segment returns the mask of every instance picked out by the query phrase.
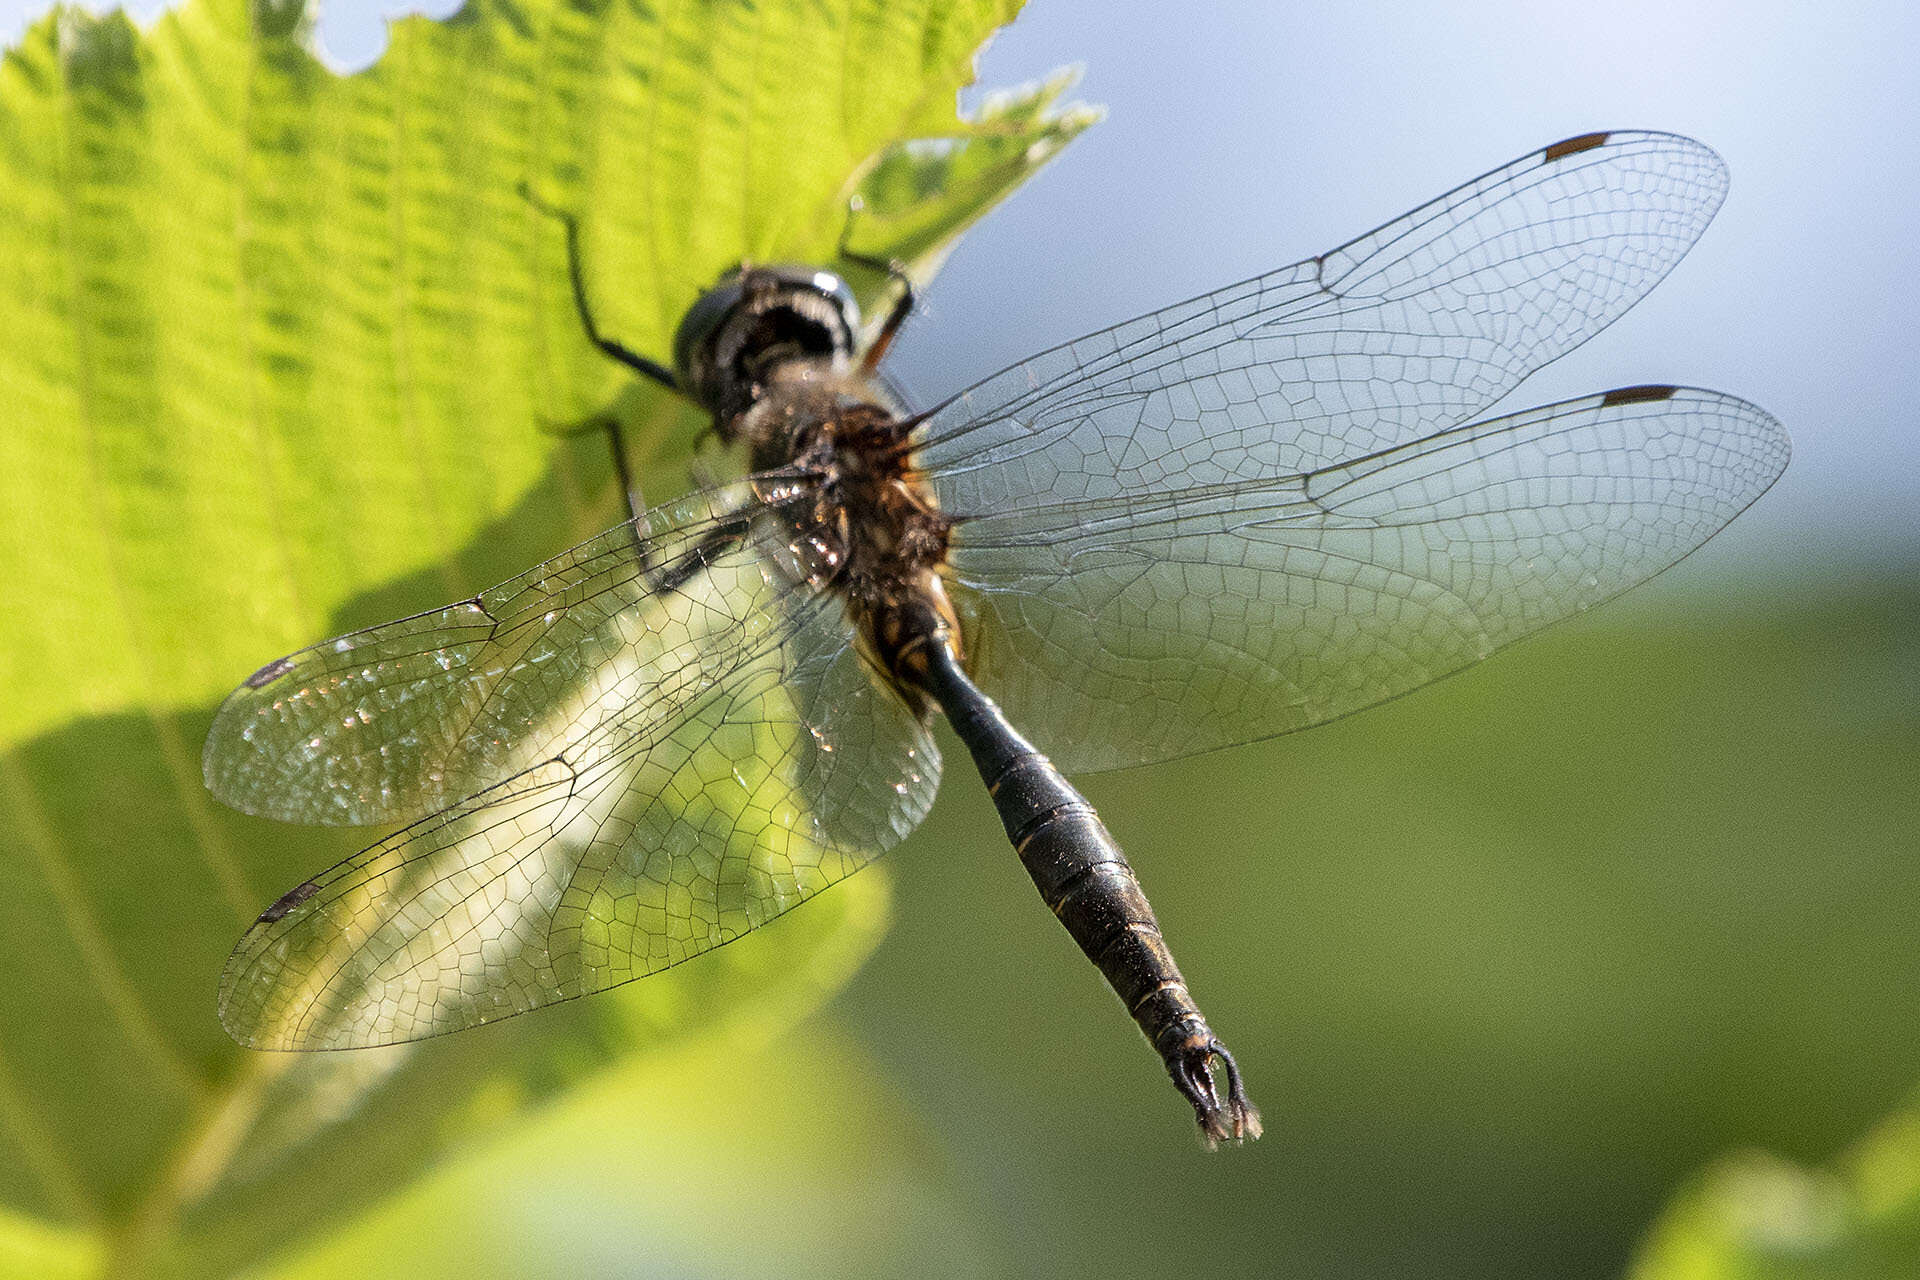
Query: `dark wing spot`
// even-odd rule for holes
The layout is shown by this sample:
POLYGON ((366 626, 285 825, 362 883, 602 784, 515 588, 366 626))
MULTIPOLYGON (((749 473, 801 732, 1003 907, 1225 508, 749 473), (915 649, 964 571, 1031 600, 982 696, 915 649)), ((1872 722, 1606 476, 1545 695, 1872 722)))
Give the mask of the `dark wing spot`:
POLYGON ((1543 162, 1552 163, 1568 156, 1589 150, 1601 145, 1610 137, 1610 132, 1595 132, 1563 140, 1545 148, 1543 154, 1543 162))
POLYGON ((263 687, 290 671, 294 664, 291 657, 283 657, 264 666, 245 679, 245 687, 256 689, 263 687))
POLYGON ((262 912, 256 923, 262 924, 276 922, 284 917, 315 894, 319 886, 313 881, 308 881, 289 891, 262 912))
POLYGON ((1605 393, 1602 398, 1602 407, 1643 402, 1658 401, 1669 399, 1675 394, 1676 388, 1669 385, 1644 385, 1617 389, 1605 393))

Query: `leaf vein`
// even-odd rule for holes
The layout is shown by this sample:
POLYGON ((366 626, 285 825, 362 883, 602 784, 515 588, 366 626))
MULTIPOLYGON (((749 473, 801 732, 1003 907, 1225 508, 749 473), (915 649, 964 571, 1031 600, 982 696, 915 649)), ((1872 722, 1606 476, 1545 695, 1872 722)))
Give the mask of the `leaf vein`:
MULTIPOLYGON (((389 349, 399 427, 407 440, 420 491, 421 509, 440 550, 436 570, 449 599, 465 591, 448 531, 448 520, 428 462, 429 451, 416 406, 420 383, 415 369, 409 239, 412 225, 408 216, 410 137, 406 107, 410 94, 397 90, 392 94, 389 198, 389 223, 394 244, 390 270, 393 320, 389 349)), ((412 41, 396 38, 386 56, 397 85, 413 83, 412 41)))
POLYGON ((102 1217, 100 1209, 63 1155, 58 1143, 33 1112, 28 1097, 15 1083, 3 1053, 0 1053, 0 1122, 12 1133, 27 1168, 61 1210, 76 1220, 96 1222, 102 1217))
POLYGON ((82 963, 115 1017, 137 1049, 149 1058, 182 1092, 197 1097, 204 1093, 204 1085, 174 1050, 132 988, 73 875, 70 864, 14 752, 0 752, 0 782, 16 815, 15 829, 34 858, 61 911, 63 919, 80 952, 82 963))

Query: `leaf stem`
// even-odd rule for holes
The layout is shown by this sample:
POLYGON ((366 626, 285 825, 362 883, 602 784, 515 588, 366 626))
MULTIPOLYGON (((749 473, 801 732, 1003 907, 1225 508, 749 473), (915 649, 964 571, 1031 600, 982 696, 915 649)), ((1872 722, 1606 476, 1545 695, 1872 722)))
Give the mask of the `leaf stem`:
POLYGON ((295 1057, 288 1054, 247 1053, 233 1076, 212 1092, 183 1129, 178 1143, 153 1185, 114 1234, 102 1280, 127 1280, 147 1273, 151 1261, 171 1233, 181 1209, 199 1198, 216 1183, 258 1116, 270 1084, 288 1069, 295 1057))

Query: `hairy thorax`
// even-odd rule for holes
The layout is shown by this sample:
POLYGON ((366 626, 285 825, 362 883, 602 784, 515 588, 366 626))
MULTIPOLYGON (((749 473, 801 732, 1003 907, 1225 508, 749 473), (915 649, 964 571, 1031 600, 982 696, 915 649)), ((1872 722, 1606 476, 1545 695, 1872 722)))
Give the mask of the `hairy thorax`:
POLYGON ((960 632, 941 580, 952 524, 939 510, 931 487, 913 465, 910 436, 918 420, 898 414, 872 383, 802 365, 776 374, 725 434, 745 445, 753 471, 793 477, 795 498, 783 505, 795 570, 815 584, 841 594, 872 656, 886 672, 897 672, 902 654, 938 628, 957 649, 960 632))

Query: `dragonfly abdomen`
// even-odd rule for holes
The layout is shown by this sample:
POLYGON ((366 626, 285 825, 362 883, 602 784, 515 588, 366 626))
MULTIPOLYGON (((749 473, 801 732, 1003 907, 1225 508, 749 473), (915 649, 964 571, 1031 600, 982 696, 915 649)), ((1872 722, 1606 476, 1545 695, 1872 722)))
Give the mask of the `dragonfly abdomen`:
POLYGON ((1046 903, 1107 980, 1163 1060, 1178 1089, 1191 1101, 1208 1144, 1259 1136, 1259 1116, 1245 1096, 1235 1064, 1193 1000, 1133 869, 1091 805, 962 672, 943 634, 927 642, 925 669, 916 672, 923 689, 939 703, 976 763, 1015 850, 1046 903), (1210 1065, 1216 1057, 1225 1065, 1225 1090, 1216 1085, 1210 1065))
POLYGON ((1012 844, 1046 904, 1108 981, 1148 1039, 1163 1056, 1189 1044, 1204 1044, 1212 1034, 1189 992, 1135 872, 1095 812, 1043 754, 1021 756, 990 790, 1012 844))

